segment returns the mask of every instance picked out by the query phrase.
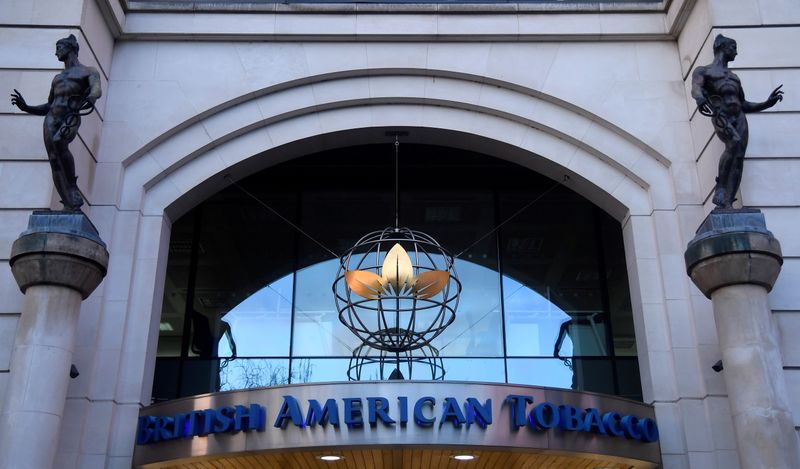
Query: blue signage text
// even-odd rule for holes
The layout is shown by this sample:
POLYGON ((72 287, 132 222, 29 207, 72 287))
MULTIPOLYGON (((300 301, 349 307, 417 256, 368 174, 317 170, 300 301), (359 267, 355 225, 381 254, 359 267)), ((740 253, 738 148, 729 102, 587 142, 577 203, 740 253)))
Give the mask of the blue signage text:
POLYGON ((137 433, 137 444, 142 445, 165 441, 226 432, 235 433, 242 431, 265 431, 265 407, 252 403, 249 407, 238 405, 231 407, 224 407, 217 409, 207 409, 178 414, 172 417, 162 416, 143 416, 139 417, 137 433))
POLYGON ((614 411, 602 413, 596 408, 581 409, 571 405, 558 405, 548 402, 540 402, 528 412, 528 404, 534 404, 534 397, 523 395, 509 395, 506 400, 510 410, 512 428, 518 428, 526 426, 534 430, 546 430, 557 428, 561 430, 594 433, 616 437, 620 437, 647 442, 656 442, 659 437, 658 428, 655 420, 648 418, 640 418, 634 415, 623 415, 614 411))

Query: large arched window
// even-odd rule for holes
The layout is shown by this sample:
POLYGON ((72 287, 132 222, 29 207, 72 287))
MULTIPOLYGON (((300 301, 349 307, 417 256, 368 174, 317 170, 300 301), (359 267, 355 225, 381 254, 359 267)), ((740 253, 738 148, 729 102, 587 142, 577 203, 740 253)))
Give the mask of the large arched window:
MULTIPOLYGON (((478 154, 441 147, 408 144, 402 146, 400 172, 400 224, 430 234, 458 258, 455 265, 464 289, 455 322, 433 342, 443 360, 446 379, 520 383, 594 391, 642 399, 620 224, 584 198, 565 187, 520 166, 478 154)), ((156 401, 214 391, 292 383, 347 380, 348 361, 361 341, 339 322, 331 289, 339 262, 308 236, 335 252, 342 253, 364 234, 394 225, 394 157, 393 144, 352 147, 312 155, 275 166, 240 182, 248 192, 299 227, 303 234, 235 186, 217 193, 173 224, 153 395, 156 401)), ((421 369, 412 379, 431 379, 421 369)))

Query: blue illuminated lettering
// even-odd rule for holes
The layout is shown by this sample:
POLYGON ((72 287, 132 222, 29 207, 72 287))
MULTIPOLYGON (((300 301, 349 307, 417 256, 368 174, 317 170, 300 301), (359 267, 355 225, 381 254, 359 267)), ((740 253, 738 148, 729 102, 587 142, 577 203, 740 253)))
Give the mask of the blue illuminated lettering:
POLYGON ((461 410, 458 401, 454 398, 448 397, 444 399, 442 415, 440 420, 439 427, 448 421, 452 421, 454 428, 460 428, 462 424, 466 424, 466 419, 461 410))
POLYGON ((593 432, 605 435, 606 431, 604 428, 599 411, 595 408, 586 409, 583 426, 585 432, 593 432))
POLYGON ((549 429, 557 427, 560 421, 560 415, 558 407, 549 402, 544 402, 539 404, 531 411, 530 418, 530 422, 534 428, 543 429, 549 429))
POLYGON ((435 421, 435 418, 429 418, 424 415, 423 408, 427 403, 432 409, 435 405, 436 399, 430 396, 426 396, 421 398, 415 403, 414 410, 414 416, 416 424, 420 426, 427 427, 432 426, 435 421))
POLYGON ((400 396, 398 399, 400 410, 400 422, 401 426, 405 426, 408 421, 408 397, 404 396, 400 396))
POLYGON ((344 398, 344 413, 345 415, 344 420, 346 425, 350 428, 355 428, 363 426, 363 421, 362 402, 360 398, 344 398))
POLYGON ((624 432, 620 424, 622 417, 618 412, 611 411, 604 414, 602 418, 603 424, 608 434, 616 437, 620 437, 624 435, 624 432))
POLYGON ((201 417, 202 419, 203 411, 197 410, 198 411, 193 411, 187 414, 187 417, 184 426, 184 437, 189 438, 200 435, 199 424, 201 417))
POLYGON ((470 397, 465 404, 465 410, 468 428, 471 424, 476 423, 481 428, 486 428, 487 425, 491 425, 492 421, 492 399, 487 399, 483 405, 475 398, 470 397))
POLYGON ((645 418, 640 420, 639 425, 639 429, 642 435, 641 440, 647 442, 653 442, 657 441, 659 437, 659 433, 657 425, 655 420, 649 418, 645 418))
POLYGON ((526 425, 526 414, 527 404, 530 404, 534 402, 533 396, 520 395, 507 395, 506 402, 510 403, 512 427, 520 428, 526 425))
POLYGON ((253 430, 260 431, 264 431, 266 418, 264 409, 262 406, 255 404, 251 404, 249 408, 241 405, 235 405, 234 422, 232 431, 235 433, 244 430, 248 431, 253 430))
POLYGON ((621 419, 622 426, 624 433, 627 438, 636 440, 641 438, 641 433, 638 426, 639 422, 638 417, 631 415, 626 415, 621 419))
POLYGON ((202 418, 202 429, 200 435, 205 436, 212 433, 212 428, 215 420, 216 412, 214 409, 207 409, 203 411, 202 418))
MULTIPOLYGON (((597 408, 582 409, 569 404, 557 405, 551 402, 539 402, 528 413, 528 405, 534 403, 534 396, 509 394, 503 403, 509 406, 512 431, 527 425, 536 432, 548 430, 591 433, 646 442, 659 441, 659 430, 655 419, 622 414, 615 411, 602 412, 597 408)), ((191 411, 170 416, 139 416, 136 432, 136 444, 141 445, 214 434, 265 430, 266 409, 257 403, 191 411)), ((413 407, 413 423, 420 427, 432 427, 439 416, 439 428, 450 422, 456 429, 475 424, 485 430, 493 421, 492 398, 482 402, 473 396, 462 401, 454 397, 443 397, 441 403, 441 414, 436 407, 436 397, 424 396, 415 401, 413 407)), ((362 427, 366 420, 371 427, 397 425, 406 427, 410 416, 408 396, 398 396, 396 415, 385 397, 342 398, 344 423, 350 428, 362 427)), ((294 396, 285 395, 274 422, 274 428, 285 429, 290 422, 298 428, 311 428, 330 424, 338 428, 340 424, 340 413, 337 399, 327 399, 322 405, 319 400, 309 399, 307 414, 294 396)))
POLYGON ((389 405, 387 399, 382 397, 367 397, 368 407, 368 419, 371 426, 375 426, 378 418, 386 425, 394 425, 396 422, 388 416, 387 412, 389 405))
POLYGON ((318 423, 324 426, 329 422, 335 427, 339 427, 339 420, 338 407, 334 399, 328 399, 322 408, 317 400, 311 399, 309 402, 309 408, 305 422, 307 426, 313 427, 318 423))
POLYGON ((236 411, 234 407, 224 407, 217 410, 215 416, 215 422, 213 428, 213 433, 221 433, 229 431, 231 428, 233 423, 233 419, 236 411))
POLYGON ((283 396, 284 400, 282 404, 273 426, 276 428, 286 428, 289 420, 296 426, 302 427, 304 424, 299 404, 295 398, 291 396, 283 396))
POLYGON ((144 445, 152 442, 153 436, 153 428, 156 418, 152 416, 142 416, 138 418, 137 438, 136 440, 138 445, 144 445))
POLYGON ((583 419, 582 421, 580 409, 570 405, 559 405, 560 415, 560 423, 559 425, 562 430, 573 431, 584 431, 583 419))

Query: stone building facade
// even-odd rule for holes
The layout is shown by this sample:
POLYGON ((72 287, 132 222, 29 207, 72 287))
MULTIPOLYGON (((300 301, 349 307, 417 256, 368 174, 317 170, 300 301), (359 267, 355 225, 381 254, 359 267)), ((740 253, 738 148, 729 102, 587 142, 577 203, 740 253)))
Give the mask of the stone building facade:
MULTIPOLYGON (((786 99, 773 109, 749 116, 751 136, 739 201, 746 206, 761 209, 783 249, 784 265, 770 299, 797 431, 800 427, 800 252, 800 162, 795 130, 800 127, 800 5, 794 0, 681 0, 621 2, 363 4, 100 0, 0 0, 0 90, 20 89, 31 104, 46 102, 50 81, 62 66, 53 55, 55 41, 71 33, 79 37, 81 61, 100 70, 103 94, 72 145, 87 213, 108 245, 110 264, 105 282, 82 304, 75 364, 81 373, 70 385, 57 453, 60 468, 131 467, 138 411, 150 403, 170 232, 176 219, 235 179, 309 153, 378 141, 383 134, 369 129, 419 128, 410 141, 477 151, 525 166, 557 181, 568 174, 570 187, 622 223, 644 401, 654 406, 661 434, 662 462, 666 468, 736 468, 739 462, 725 383, 710 367, 721 358, 711 304, 686 276, 683 250, 713 205, 710 201, 721 147, 709 119, 699 114, 690 93, 692 69, 711 61, 713 38, 720 32, 739 41, 739 56, 733 64, 750 100, 763 101, 777 84, 784 84, 786 99)), ((23 299, 7 262, 13 240, 24 230, 31 210, 59 207, 40 136, 40 118, 21 113, 5 99, 0 108, 0 397, 11 372, 9 362, 23 299)))

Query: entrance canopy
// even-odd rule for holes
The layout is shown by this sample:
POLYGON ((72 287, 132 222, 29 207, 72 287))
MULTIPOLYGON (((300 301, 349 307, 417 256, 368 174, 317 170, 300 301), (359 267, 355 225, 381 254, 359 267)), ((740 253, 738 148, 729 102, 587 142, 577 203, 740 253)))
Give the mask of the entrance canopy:
POLYGON ((390 382, 384 381, 295 385, 210 394, 153 405, 142 409, 138 423, 134 466, 149 468, 184 467, 251 467, 256 468, 289 467, 417 468, 432 467, 467 467, 467 462, 457 460, 454 456, 473 456, 477 467, 549 467, 578 468, 604 467, 653 468, 660 462, 657 423, 651 406, 620 398, 595 394, 538 387, 466 382, 390 382), (323 456, 339 457, 338 461, 324 461, 323 456))

